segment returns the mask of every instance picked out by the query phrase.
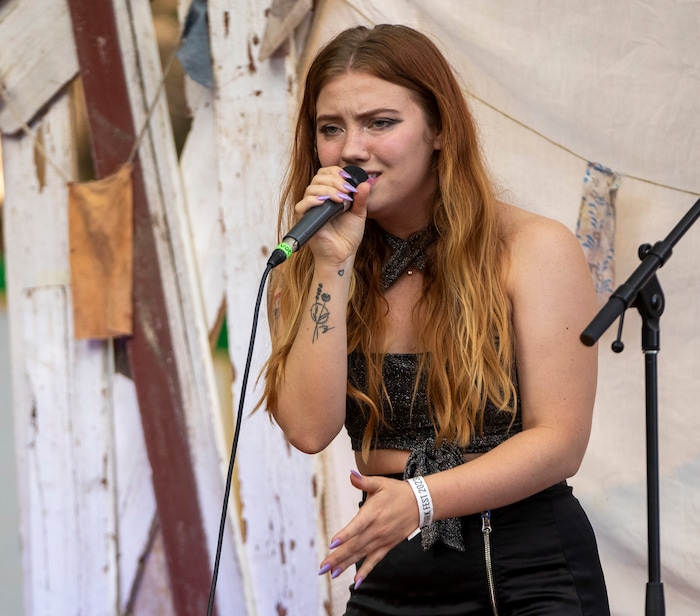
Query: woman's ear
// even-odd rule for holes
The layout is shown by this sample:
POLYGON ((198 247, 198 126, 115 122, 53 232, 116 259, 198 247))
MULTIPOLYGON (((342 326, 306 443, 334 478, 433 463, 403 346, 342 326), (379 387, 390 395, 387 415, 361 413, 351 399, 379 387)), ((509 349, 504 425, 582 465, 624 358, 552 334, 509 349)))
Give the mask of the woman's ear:
POLYGON ((441 150, 443 146, 443 135, 442 130, 438 130, 440 131, 437 131, 434 137, 433 142, 434 150, 441 150))

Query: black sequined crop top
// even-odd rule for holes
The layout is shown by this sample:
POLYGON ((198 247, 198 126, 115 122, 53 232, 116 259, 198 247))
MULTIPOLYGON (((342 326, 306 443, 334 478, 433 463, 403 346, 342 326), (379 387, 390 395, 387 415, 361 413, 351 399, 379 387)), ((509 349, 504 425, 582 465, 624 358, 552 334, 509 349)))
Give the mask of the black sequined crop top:
MULTIPOLYGON (((435 438, 435 430, 429 415, 424 379, 422 379, 414 400, 414 387, 420 356, 412 354, 386 354, 383 369, 383 376, 392 408, 385 413, 385 424, 379 425, 372 449, 391 449, 412 450, 435 438)), ((488 400, 484 412, 483 433, 476 432, 467 447, 462 449, 462 453, 482 453, 490 450, 522 430, 522 422, 519 404, 514 420, 510 412, 500 411, 488 400)), ((345 426, 350 437, 353 450, 360 451, 364 432, 368 422, 368 413, 349 396, 347 400, 345 426)), ((359 353, 351 353, 348 357, 348 377, 351 384, 361 391, 366 391, 366 371, 364 357, 359 353)))

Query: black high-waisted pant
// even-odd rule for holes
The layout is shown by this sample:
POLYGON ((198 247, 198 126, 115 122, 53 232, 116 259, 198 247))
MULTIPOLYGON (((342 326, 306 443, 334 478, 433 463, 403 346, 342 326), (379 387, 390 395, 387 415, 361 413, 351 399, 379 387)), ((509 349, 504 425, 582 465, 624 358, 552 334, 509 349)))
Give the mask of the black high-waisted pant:
POLYGON ((586 515, 567 484, 562 482, 520 502, 491 511, 490 551, 497 613, 493 608, 488 584, 482 519, 480 514, 460 518, 466 551, 460 552, 438 543, 424 553, 419 537, 404 541, 389 552, 371 572, 356 591, 352 589, 345 616, 547 616, 606 616, 610 614, 606 589, 593 530, 586 515))

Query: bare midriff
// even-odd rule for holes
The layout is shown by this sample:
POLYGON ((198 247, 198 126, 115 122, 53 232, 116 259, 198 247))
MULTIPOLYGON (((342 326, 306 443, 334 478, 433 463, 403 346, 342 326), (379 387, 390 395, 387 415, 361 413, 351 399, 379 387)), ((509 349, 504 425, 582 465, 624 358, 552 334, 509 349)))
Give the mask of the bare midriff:
MULTIPOLYGON (((410 452, 406 450, 388 449, 379 449, 370 451, 369 456, 366 462, 362 461, 362 452, 355 452, 355 457, 358 471, 364 475, 381 475, 400 474, 404 471, 410 452)), ((464 454, 464 461, 468 462, 482 455, 482 453, 473 453, 469 454, 464 454)))

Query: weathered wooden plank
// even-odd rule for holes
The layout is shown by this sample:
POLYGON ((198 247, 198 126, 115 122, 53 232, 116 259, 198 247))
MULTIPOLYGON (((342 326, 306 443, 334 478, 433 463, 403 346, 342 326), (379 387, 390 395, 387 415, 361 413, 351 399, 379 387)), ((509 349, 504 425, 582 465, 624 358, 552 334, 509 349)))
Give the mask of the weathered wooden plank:
MULTIPOLYGON (((162 527, 176 612, 180 614, 202 614, 207 604, 210 573, 209 559, 184 416, 184 403, 168 314, 159 257, 140 157, 136 156, 134 172, 134 299, 135 303, 134 334, 127 344, 139 401, 143 428, 151 466, 159 519, 162 527)), ((132 109, 112 3, 106 0, 90 3, 71 0, 69 4, 92 134, 93 159, 98 178, 112 173, 127 160, 136 138, 132 109)))
MULTIPOLYGON (((180 171, 177 160, 167 104, 164 96, 159 96, 162 75, 148 0, 131 1, 119 0, 115 7, 128 83, 142 83, 142 89, 129 89, 136 127, 148 125, 147 138, 140 144, 140 159, 144 172, 152 220, 157 231, 155 236, 169 318, 184 404, 184 415, 209 558, 213 562, 220 521, 228 447, 223 438, 218 397, 200 283, 192 243, 192 220, 188 217, 180 171), (147 121, 147 111, 156 99, 157 103, 147 121)), ((216 604, 220 614, 238 613, 246 601, 231 528, 227 527, 222 549, 221 564, 230 572, 225 582, 217 587, 216 604)))
MULTIPOLYGON (((156 505, 147 451, 142 428, 137 395, 134 382, 121 374, 115 372, 112 376, 112 394, 114 413, 113 435, 116 453, 116 475, 118 492, 117 513, 117 525, 119 549, 119 607, 125 612, 134 595, 146 587, 158 570, 167 583, 167 567, 157 568, 160 560, 152 559, 149 553, 152 543, 151 532, 157 518, 156 505), (141 579, 143 574, 142 568, 149 566, 149 576, 145 584, 141 579)), ((171 608, 169 594, 157 604, 171 608)))
POLYGON ((10 95, 16 109, 12 109, 0 99, 0 132, 11 134, 21 129, 23 123, 29 123, 41 108, 77 74, 78 68, 66 0, 11 0, 0 4, 0 38, 2 49, 0 56, 0 80, 10 95))
POLYGON ((25 614, 118 614, 115 455, 112 431, 111 388, 106 365, 109 356, 106 343, 73 341, 68 263, 67 187, 64 179, 72 173, 74 150, 71 135, 71 105, 67 95, 60 95, 34 128, 36 138, 42 142, 53 164, 36 153, 33 139, 24 135, 13 138, 3 137, 6 196, 4 211, 9 309, 19 497, 20 501, 25 614))
MULTIPOLYGON (((180 169, 185 197, 185 206, 193 240, 194 254, 202 295, 207 325, 211 338, 221 324, 225 308, 225 276, 223 259, 224 231, 218 200, 218 166, 215 142, 214 89, 205 87, 191 78, 185 73, 183 77, 184 95, 191 118, 191 125, 180 155, 180 169)), ((178 0, 179 26, 183 31, 192 0, 178 0)))
POLYGON ((264 62, 271 56, 277 52, 279 48, 285 44, 288 39, 294 36, 295 29, 305 20, 312 9, 312 0, 273 0, 272 5, 267 14, 266 24, 258 56, 260 62, 264 62))
POLYGON ((263 412, 247 417, 261 393, 252 386, 269 349, 264 306, 260 319, 261 327, 255 349, 249 391, 242 392, 241 382, 250 338, 254 304, 269 251, 275 245, 276 205, 281 183, 295 93, 295 52, 287 60, 278 58, 259 64, 258 53, 265 24, 265 12, 259 2, 247 1, 234 4, 226 0, 213 0, 208 3, 214 73, 217 86, 215 102, 217 148, 219 167, 219 200, 226 233, 225 259, 230 353, 235 370, 234 405, 238 406, 242 395, 247 396, 237 461, 248 568, 246 572, 258 614, 324 614, 325 589, 318 575, 318 535, 312 459, 289 447, 279 429, 271 425, 263 412))
POLYGON ((224 304, 225 288, 223 253, 224 235, 218 200, 218 166, 216 149, 213 145, 215 141, 214 104, 214 93, 188 78, 187 97, 192 114, 192 124, 180 157, 180 166, 184 191, 186 196, 185 204, 192 234, 195 260, 201 288, 207 327, 211 333, 219 323, 224 304))
POLYGON ((167 566, 161 529, 156 527, 152 545, 146 555, 144 555, 142 577, 139 581, 139 586, 132 595, 132 602, 125 607, 124 614, 138 616, 176 616, 172 599, 172 592, 167 573, 167 566))

